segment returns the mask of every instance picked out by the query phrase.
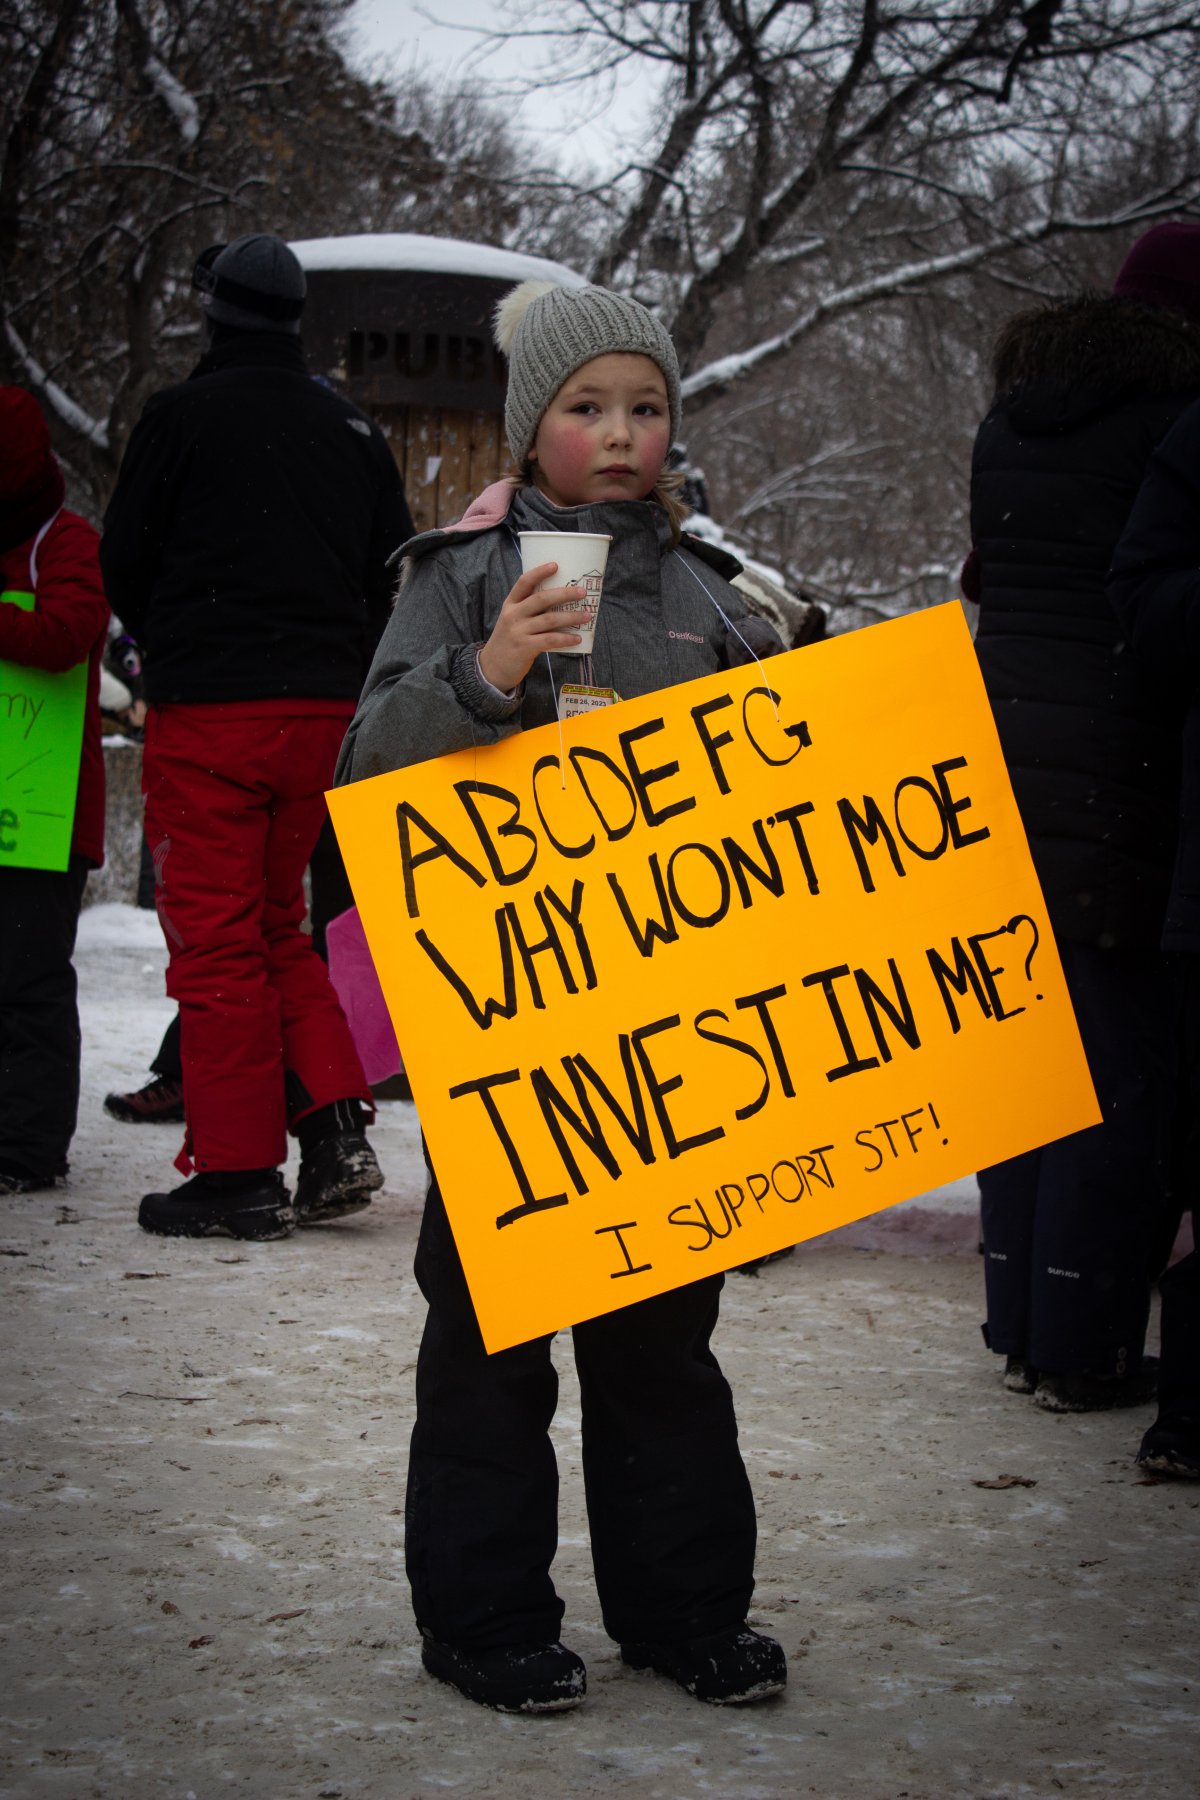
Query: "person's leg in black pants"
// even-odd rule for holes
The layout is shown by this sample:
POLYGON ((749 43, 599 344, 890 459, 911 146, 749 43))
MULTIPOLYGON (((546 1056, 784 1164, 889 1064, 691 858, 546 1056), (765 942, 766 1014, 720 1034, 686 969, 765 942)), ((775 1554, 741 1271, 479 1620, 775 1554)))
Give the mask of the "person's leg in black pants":
POLYGON ((1200 1479, 1200 1251, 1193 1250, 1161 1277, 1161 1359, 1156 1420, 1143 1437, 1137 1460, 1142 1466, 1159 1473, 1200 1479))
POLYGON ((1059 950, 1104 1122, 980 1173, 988 1301, 988 1337, 993 1350, 1021 1357, 1043 1372, 1076 1372, 1108 1381, 1136 1374, 1143 1351, 1153 1267, 1170 1201, 1169 1160, 1177 1061, 1176 1001, 1170 967, 1158 951, 1111 950, 1063 942, 1059 950))
MULTIPOLYGON (((1143 1438, 1137 1461, 1157 1473, 1200 1478, 1200 1250, 1195 1248, 1161 1276, 1161 1354, 1157 1418, 1143 1438)), ((1189 953, 1178 956, 1184 1065, 1181 1095, 1179 1186, 1176 1197, 1192 1214, 1193 1238, 1196 1234, 1196 1155, 1200 1134, 1200 956, 1189 953)))
POLYGON ((1170 1146, 1175 1106, 1178 1047, 1174 979, 1165 958, 1157 951, 1110 951, 1074 944, 1062 946, 1064 969, 1103 1115, 1103 1124, 1044 1147, 1034 1255, 1030 1357, 1041 1370, 1077 1370, 1103 1379, 1136 1373, 1144 1348, 1154 1260, 1171 1199, 1170 1146))
POLYGON ((183 1074, 182 1066, 180 1017, 177 1009, 168 1025, 150 1069, 155 1075, 175 1083, 182 1084, 183 1074))
POLYGON ((418 1627, 439 1642, 472 1651, 557 1641, 563 1610, 549 1573, 557 1544, 557 1466, 548 1433, 558 1393, 548 1337, 487 1355, 437 1183, 431 1178, 416 1256, 415 1276, 430 1306, 416 1366, 417 1416, 412 1436, 406 1509, 406 1560, 418 1627))
POLYGON ((718 1274, 575 1326, 574 1345, 582 1399, 583 1459, 593 1560, 605 1628, 617 1642, 641 1640, 671 1643, 739 1627, 745 1619, 752 1595, 756 1531, 755 1506, 738 1446, 732 1395, 708 1342, 717 1320, 723 1277, 718 1274))
POLYGON ((313 949, 327 962, 326 927, 330 921, 354 905, 354 897, 331 822, 327 816, 310 859, 309 867, 310 889, 310 919, 313 949))
MULTIPOLYGON (((740 1625, 751 1598, 756 1527, 753 1501, 738 1447, 731 1393, 709 1347, 722 1279, 714 1277, 574 1327, 582 1399, 584 1470, 596 1576, 606 1628, 615 1638, 674 1641, 740 1625)), ((441 1642, 472 1650, 556 1640, 564 1611, 548 1573, 557 1547, 557 1468, 548 1432, 558 1394, 547 1337, 487 1356, 437 1184, 431 1182, 416 1259, 417 1279, 430 1307, 419 1356, 407 1508, 407 1562, 418 1626, 441 1642)))
POLYGON ((0 1175, 31 1177, 47 1187, 67 1171, 67 1152, 76 1126, 80 1079, 80 1035, 72 954, 88 866, 83 858, 72 855, 68 869, 60 872, 8 867, 0 871, 0 1175))
POLYGON ((993 1352, 1026 1363, 1030 1324, 1033 1239, 1038 1203, 1042 1150, 1038 1148, 978 1171, 986 1299, 985 1341, 993 1352))

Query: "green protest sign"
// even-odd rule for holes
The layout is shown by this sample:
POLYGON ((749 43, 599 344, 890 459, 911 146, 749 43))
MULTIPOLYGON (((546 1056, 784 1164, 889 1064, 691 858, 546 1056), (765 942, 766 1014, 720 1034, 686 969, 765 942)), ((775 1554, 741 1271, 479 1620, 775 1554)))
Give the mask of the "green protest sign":
MULTIPOLYGON (((0 865, 63 871, 68 864, 78 781, 88 674, 87 659, 61 674, 0 658, 0 865)), ((36 600, 32 593, 11 590, 0 593, 0 601, 32 612, 36 600)))

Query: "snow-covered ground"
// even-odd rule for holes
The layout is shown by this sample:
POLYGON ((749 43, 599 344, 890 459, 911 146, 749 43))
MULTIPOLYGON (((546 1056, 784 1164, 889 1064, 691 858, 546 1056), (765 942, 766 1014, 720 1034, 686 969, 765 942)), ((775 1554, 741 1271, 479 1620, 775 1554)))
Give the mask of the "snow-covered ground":
POLYGON ((555 1433, 563 1484, 558 1582, 569 1607, 563 1635, 589 1662, 590 1698, 578 1712, 546 1720, 507 1719, 478 1710, 421 1674, 403 1576, 402 1507, 413 1363, 423 1310, 410 1273, 423 1182, 413 1107, 387 1103, 374 1134, 388 1186, 370 1212, 277 1245, 161 1241, 137 1231, 137 1196, 172 1177, 177 1128, 119 1126, 101 1111, 105 1090, 139 1082, 170 1014, 154 917, 108 904, 83 914, 78 955, 85 1040, 83 1105, 68 1187, 0 1206, 6 1589, 0 1634, 0 1800, 217 1800, 420 1800, 443 1794, 516 1800, 793 1800, 1055 1800, 1061 1795, 1191 1800, 1200 1745, 1198 1567, 1200 1496, 1190 1485, 1142 1481, 1131 1460, 1148 1412, 1056 1418, 1005 1392, 978 1338, 981 1298, 973 1183, 963 1183, 807 1246, 753 1278, 729 1277, 717 1349, 734 1385, 761 1525, 756 1621, 782 1638, 792 1662, 787 1697, 744 1712, 705 1709, 659 1680, 625 1671, 601 1628, 590 1573, 580 1479, 578 1399, 566 1336, 559 1340, 563 1393, 555 1433))

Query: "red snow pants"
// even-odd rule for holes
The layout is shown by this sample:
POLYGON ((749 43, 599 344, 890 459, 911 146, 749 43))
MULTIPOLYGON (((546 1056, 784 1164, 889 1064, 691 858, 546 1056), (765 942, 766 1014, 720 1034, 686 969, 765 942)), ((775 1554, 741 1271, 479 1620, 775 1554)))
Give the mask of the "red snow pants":
POLYGON ((220 1171, 274 1168, 286 1160, 287 1128, 308 1112, 344 1097, 372 1101, 348 1027, 323 963, 300 928, 305 912, 302 877, 326 814, 324 796, 354 703, 335 700, 271 700, 252 702, 152 706, 147 713, 143 762, 144 826, 155 864, 156 906, 169 953, 166 989, 179 1005, 188 1140, 178 1166, 220 1171))

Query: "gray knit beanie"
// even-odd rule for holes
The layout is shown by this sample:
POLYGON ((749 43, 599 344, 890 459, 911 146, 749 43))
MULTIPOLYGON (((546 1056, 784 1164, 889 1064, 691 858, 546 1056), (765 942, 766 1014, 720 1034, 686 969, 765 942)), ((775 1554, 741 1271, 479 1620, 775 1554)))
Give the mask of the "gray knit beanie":
POLYGON ((297 257, 284 240, 269 234, 249 234, 205 252, 197 263, 192 284, 201 290, 201 304, 208 319, 224 326, 244 331, 269 331, 298 333, 306 292, 306 277, 297 257))
POLYGON ((509 360, 505 420, 508 443, 516 462, 523 462, 534 444, 539 424, 553 397, 574 372, 594 358, 615 352, 648 356, 661 371, 667 386, 672 439, 679 433, 681 414, 680 376, 675 349, 665 328, 639 303, 595 286, 572 288, 533 279, 511 290, 495 308, 494 340, 509 360))

